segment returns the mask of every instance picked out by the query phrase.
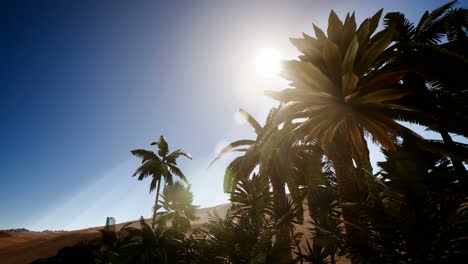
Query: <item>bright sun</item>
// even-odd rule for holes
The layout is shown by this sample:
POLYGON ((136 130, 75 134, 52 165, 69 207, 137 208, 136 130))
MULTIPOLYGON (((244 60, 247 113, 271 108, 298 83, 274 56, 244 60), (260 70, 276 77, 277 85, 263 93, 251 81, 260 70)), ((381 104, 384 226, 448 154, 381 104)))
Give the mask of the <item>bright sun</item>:
POLYGON ((270 48, 267 48, 260 50, 256 57, 256 69, 257 73, 266 77, 271 77, 277 74, 281 69, 280 62, 281 64, 281 57, 279 51, 270 48))

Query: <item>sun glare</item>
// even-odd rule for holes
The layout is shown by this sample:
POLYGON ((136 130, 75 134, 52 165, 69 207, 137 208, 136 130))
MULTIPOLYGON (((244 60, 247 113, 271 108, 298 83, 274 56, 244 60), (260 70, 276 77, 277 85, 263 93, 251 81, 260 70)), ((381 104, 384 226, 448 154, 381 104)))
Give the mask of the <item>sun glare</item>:
POLYGON ((267 48, 260 50, 256 57, 256 69, 257 73, 263 76, 267 77, 271 77, 277 74, 281 69, 280 63, 281 61, 281 57, 279 51, 275 49, 270 48, 267 48))
POLYGON ((239 111, 236 111, 234 115, 234 119, 236 123, 237 124, 241 125, 246 123, 246 120, 239 111))

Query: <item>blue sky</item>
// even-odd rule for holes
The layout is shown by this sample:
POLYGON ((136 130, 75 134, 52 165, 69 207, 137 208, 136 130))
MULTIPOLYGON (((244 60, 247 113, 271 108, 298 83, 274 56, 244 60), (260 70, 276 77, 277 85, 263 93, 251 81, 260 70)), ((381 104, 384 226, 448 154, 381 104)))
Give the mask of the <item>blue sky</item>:
MULTIPOLYGON (((258 95, 262 89, 282 87, 283 83, 277 79, 258 76, 255 71, 255 55, 263 48, 278 49, 284 58, 294 58, 298 53, 287 40, 304 32, 312 34, 312 22, 324 27, 329 12, 332 8, 342 17, 349 11, 355 11, 360 21, 383 7, 385 12, 402 11, 415 22, 425 10, 439 6, 446 1, 214 1, 3 1, 0 5, 0 125, 0 229, 23 227, 36 230, 51 229, 74 229, 105 224, 105 217, 112 216, 119 222, 150 216, 155 194, 148 195, 149 181, 139 182, 130 176, 140 162, 129 153, 131 149, 147 147, 163 133, 173 149, 182 148, 192 154, 194 160, 181 162, 181 166, 192 184, 196 204, 206 207, 226 202, 228 197, 222 192, 223 171, 229 159, 222 160, 207 170, 207 166, 220 146, 235 139, 253 137, 253 133, 248 126, 236 124, 234 113, 241 107, 263 120, 265 111, 273 102, 258 95)), ((376 151, 374 160, 380 158, 376 151)))

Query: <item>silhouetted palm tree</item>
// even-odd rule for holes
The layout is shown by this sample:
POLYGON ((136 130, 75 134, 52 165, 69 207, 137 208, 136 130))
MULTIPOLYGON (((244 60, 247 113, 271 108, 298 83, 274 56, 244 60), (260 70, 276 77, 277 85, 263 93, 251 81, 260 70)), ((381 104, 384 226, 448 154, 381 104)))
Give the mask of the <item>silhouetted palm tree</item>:
POLYGON ((169 146, 163 136, 161 136, 159 141, 152 142, 151 145, 158 145, 158 154, 154 153, 153 151, 141 149, 132 150, 131 153, 136 156, 142 159, 142 165, 138 167, 133 176, 138 176, 138 180, 142 180, 151 175, 152 179, 150 185, 150 193, 156 189, 156 196, 152 223, 154 227, 155 221, 156 213, 159 208, 158 206, 161 180, 164 180, 166 184, 173 184, 173 175, 175 175, 185 182, 187 182, 187 179, 180 169, 177 164, 177 160, 181 155, 191 159, 191 156, 187 153, 179 149, 169 154, 169 146))
MULTIPOLYGON (((364 135, 369 134, 374 141, 389 149, 395 149, 393 137, 400 133, 400 125, 390 116, 386 115, 384 110, 400 109, 406 111, 413 110, 394 101, 410 94, 399 82, 407 72, 390 70, 379 62, 379 58, 392 41, 393 31, 389 29, 374 34, 381 16, 382 10, 371 18, 364 21, 357 30, 354 14, 348 15, 343 23, 332 10, 330 14, 327 35, 315 25, 316 38, 304 34, 303 38, 290 40, 303 53, 299 60, 285 61, 282 76, 291 81, 290 88, 278 92, 268 91, 268 95, 286 104, 277 114, 276 125, 286 121, 294 124, 288 136, 298 141, 316 142, 333 162, 337 180, 337 189, 342 204, 352 203, 360 189, 358 173, 353 163, 359 166, 369 159, 366 141, 364 135)), ((352 223, 358 220, 352 218, 347 208, 343 208, 345 219, 352 223)), ((359 245, 365 243, 365 239, 356 236, 353 242, 359 245)), ((348 224, 347 232, 364 234, 348 224)))
MULTIPOLYGON (((468 78, 465 73, 468 69, 468 61, 464 58, 468 53, 468 37, 467 33, 468 23, 468 10, 463 8, 452 9, 456 1, 452 1, 430 12, 426 11, 416 26, 407 19, 402 13, 394 12, 386 14, 384 22, 386 27, 390 27, 396 29, 394 36, 395 43, 392 49, 388 54, 388 60, 391 64, 410 70, 404 79, 404 83, 412 89, 419 88, 418 93, 406 99, 417 108, 423 110, 412 115, 405 114, 405 120, 423 125, 440 133, 447 147, 452 147, 456 144, 448 132, 453 132, 467 136, 468 130, 459 124, 468 121, 468 109, 465 102, 468 98, 466 88, 468 84, 468 78)), ((460 182, 463 184, 465 191, 468 190, 468 174, 461 160, 450 157, 460 182)))
MULTIPOLYGON (((281 107, 276 108, 271 109, 269 114, 263 127, 248 113, 240 108, 240 113, 254 129, 257 136, 255 140, 239 140, 231 143, 223 149, 214 160, 214 162, 226 154, 232 152, 240 152, 244 154, 236 158, 230 163, 226 169, 224 180, 224 187, 226 192, 232 193, 241 179, 248 179, 258 165, 258 168, 260 177, 265 177, 269 178, 272 187, 275 218, 284 220, 281 221, 286 224, 280 226, 280 231, 276 239, 277 243, 289 244, 291 239, 289 227, 289 220, 297 221, 298 210, 297 206, 292 208, 286 193, 285 186, 285 179, 286 175, 281 175, 284 171, 278 169, 279 159, 282 152, 279 148, 280 142, 275 141, 276 138, 281 139, 280 137, 272 136, 273 133, 277 131, 277 126, 272 121, 276 118, 276 114, 281 107), (291 216, 291 208, 296 214, 291 216)), ((293 191, 292 186, 288 186, 293 191)))

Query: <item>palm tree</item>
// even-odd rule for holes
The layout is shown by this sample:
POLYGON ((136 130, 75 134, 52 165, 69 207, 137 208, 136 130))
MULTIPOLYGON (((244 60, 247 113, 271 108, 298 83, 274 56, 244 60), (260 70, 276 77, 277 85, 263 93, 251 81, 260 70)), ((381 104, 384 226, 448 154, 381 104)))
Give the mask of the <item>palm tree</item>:
POLYGON ((167 142, 163 136, 160 136, 160 141, 152 142, 151 145, 158 145, 158 154, 150 150, 138 149, 130 151, 132 154, 142 159, 142 165, 138 167, 133 176, 138 176, 138 180, 141 181, 150 175, 152 178, 150 185, 150 193, 156 189, 156 197, 152 223, 154 227, 156 217, 156 213, 159 208, 158 206, 161 180, 164 180, 166 184, 173 185, 173 175, 175 175, 185 182, 187 182, 187 179, 180 169, 177 164, 177 160, 181 155, 191 159, 191 155, 179 149, 169 154, 169 147, 167 142))
MULTIPOLYGON (((219 159, 224 155, 231 152, 240 152, 244 154, 236 158, 230 163, 226 169, 224 180, 224 192, 233 193, 238 183, 243 179, 248 179, 258 165, 260 177, 265 177, 269 178, 272 186, 273 196, 273 203, 275 210, 276 216, 289 214, 290 204, 288 204, 288 200, 285 189, 285 177, 281 175, 281 170, 277 169, 278 160, 270 155, 263 155, 267 152, 275 152, 277 159, 280 155, 277 147, 278 143, 274 139, 278 137, 270 137, 277 129, 273 121, 280 107, 271 109, 264 126, 263 127, 247 112, 240 108, 240 113, 253 128, 257 136, 255 140, 244 139, 235 141, 223 148, 210 165, 219 159), (266 147, 271 145, 271 148, 266 147)), ((290 231, 287 227, 287 225, 283 225, 277 237, 277 241, 283 243, 289 243, 290 238, 290 231)), ((289 190, 294 190, 291 186, 289 190)))
POLYGON ((273 242, 279 231, 277 218, 273 216, 272 195, 269 189, 270 187, 268 178, 255 173, 251 178, 244 178, 240 179, 231 195, 232 206, 224 218, 217 215, 210 216, 209 223, 190 236, 189 239, 192 248, 190 263, 237 263, 241 264, 248 263, 292 263, 290 253, 291 244, 283 243, 273 242), (198 247, 193 245, 198 243, 198 247))
POLYGON ((160 202, 161 206, 165 211, 163 212, 158 212, 157 215, 159 216, 157 220, 158 228, 164 228, 167 221, 171 221, 173 229, 178 231, 183 232, 187 231, 190 227, 190 220, 194 220, 197 218, 195 215, 196 208, 199 207, 192 204, 193 200, 193 194, 190 190, 190 184, 186 188, 181 182, 175 182, 174 184, 166 186, 163 191, 162 198, 160 202))
MULTIPOLYGON (((356 31, 355 15, 347 16, 343 23, 332 10, 330 14, 327 35, 319 28, 314 26, 316 38, 304 34, 303 38, 290 40, 303 53, 299 60, 285 61, 282 76, 291 81, 290 88, 278 92, 266 91, 267 95, 286 104, 277 114, 276 125, 286 122, 294 124, 288 136, 298 141, 316 142, 333 162, 337 183, 337 189, 342 205, 352 204, 360 188, 358 173, 354 164, 361 165, 368 159, 367 144, 364 135, 370 135, 374 141, 389 149, 395 149, 393 137, 399 134, 401 127, 392 117, 384 113, 389 110, 398 109, 411 112, 411 108, 394 102, 406 96, 411 92, 400 84, 400 80, 405 76, 406 71, 395 71, 379 62, 379 58, 392 41, 393 30, 389 28, 374 34, 382 13, 382 9, 371 18, 365 20, 356 31)), ((364 235, 349 223, 357 224, 347 207, 343 207, 344 218, 349 222, 346 226, 347 233, 357 233, 353 242, 358 245, 365 243, 364 235)))
MULTIPOLYGON (((430 12, 426 11, 416 26, 407 19, 402 13, 394 12, 386 14, 384 22, 386 27, 396 28, 396 33, 392 39, 396 42, 393 46, 394 51, 388 54, 388 60, 393 64, 410 70, 403 81, 413 87, 420 87, 418 93, 407 99, 413 105, 425 110, 415 115, 406 115, 407 121, 421 124, 440 133, 444 142, 447 146, 452 147, 456 145, 449 133, 453 132, 467 136, 468 132, 461 124, 468 119, 468 110, 465 103, 468 98, 468 94, 465 89, 468 84, 468 79, 465 73, 468 68, 468 62, 462 57, 468 54, 467 44, 468 38, 466 31, 468 27, 468 10, 462 8, 458 9, 452 9, 456 1, 452 1, 430 12), (447 42, 443 42, 445 37, 447 42)), ((468 174, 462 162, 452 157, 451 160, 459 179, 465 190, 468 190, 468 174)))

